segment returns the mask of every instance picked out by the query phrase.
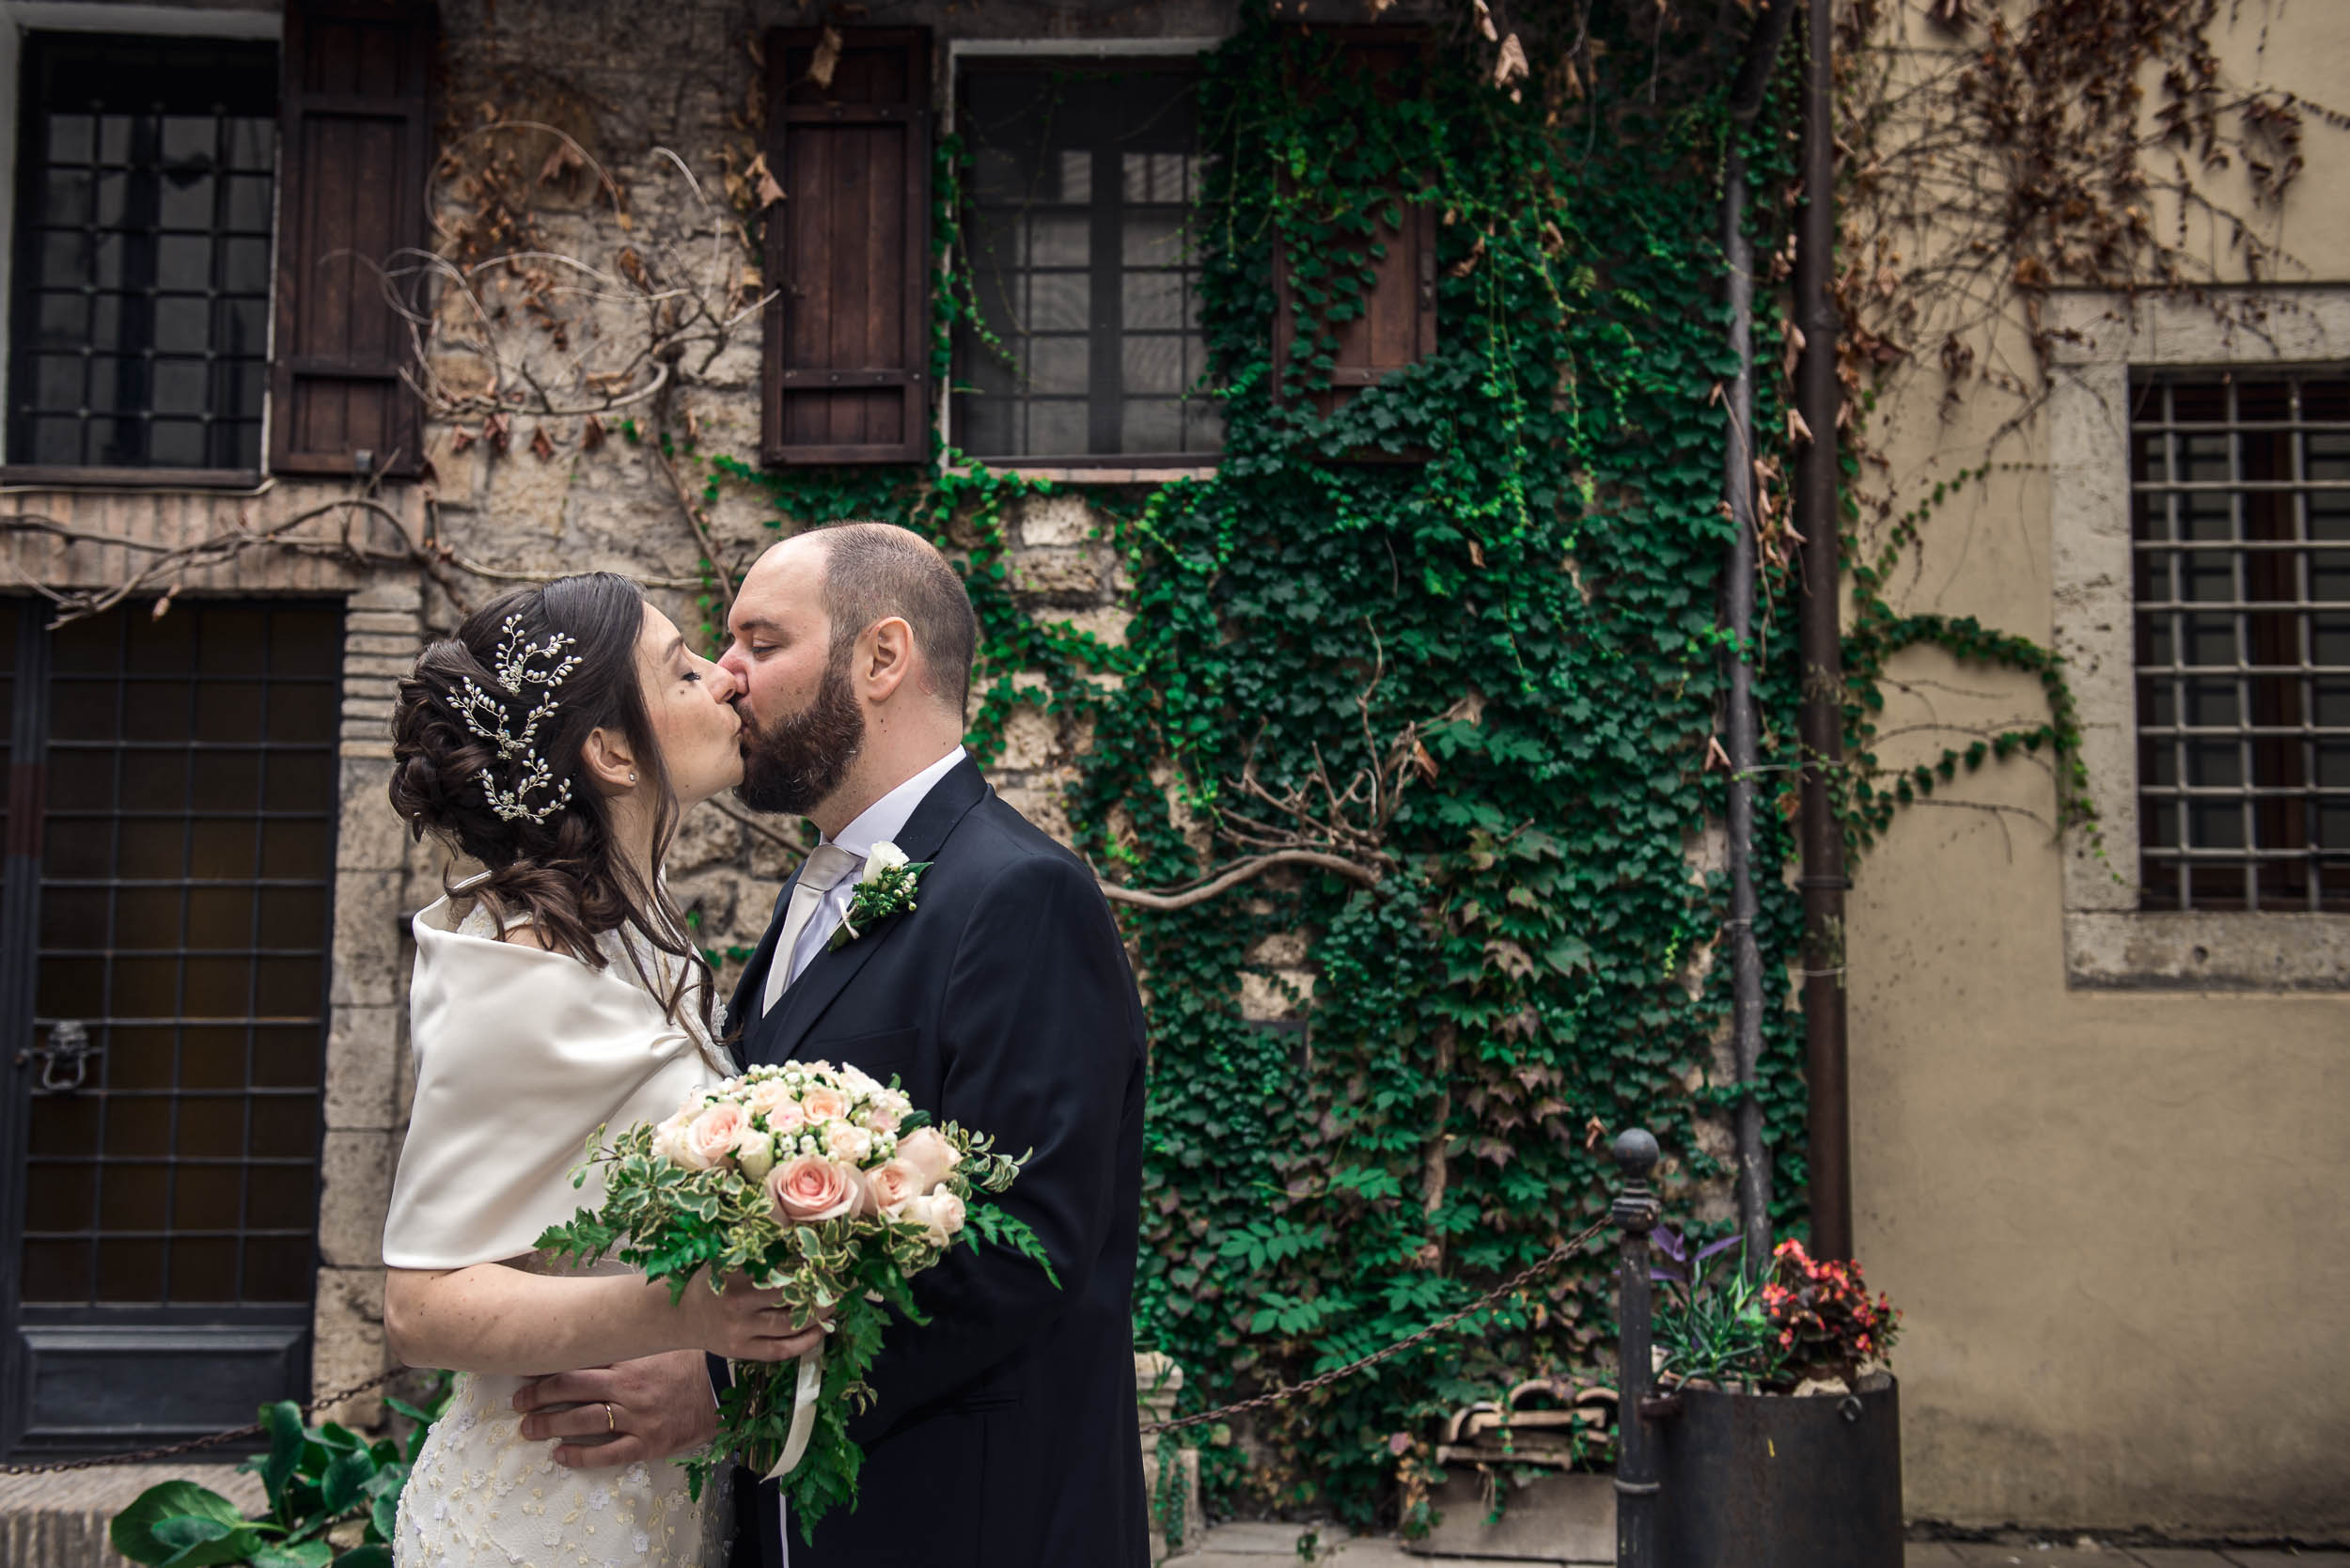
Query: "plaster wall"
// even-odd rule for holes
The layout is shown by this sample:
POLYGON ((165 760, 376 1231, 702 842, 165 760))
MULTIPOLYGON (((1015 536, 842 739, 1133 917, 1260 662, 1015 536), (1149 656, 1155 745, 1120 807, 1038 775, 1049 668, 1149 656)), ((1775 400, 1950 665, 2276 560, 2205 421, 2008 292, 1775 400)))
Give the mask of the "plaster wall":
MULTIPOLYGON (((1888 466, 1862 486, 1906 510, 1956 472, 1991 459, 1998 468, 1935 510, 1888 593, 1898 609, 1967 615, 2064 651, 2089 730, 2092 790, 2107 824, 2106 862, 2053 832, 2054 778, 2037 759, 1990 765, 1901 815, 1858 869, 1847 922, 1856 1217, 1860 1260, 1907 1314, 1901 1350, 1908 1513, 1960 1524, 2145 1529, 2186 1537, 2350 1539, 2350 1495, 2340 1457, 2350 1443, 2350 1318, 2332 1308, 2350 1289, 2350 1212, 2339 1200, 2350 1168, 2350 1009, 2342 917, 2233 917, 2224 942, 2179 942, 2137 913, 2125 458, 2115 398, 2133 364, 2342 363, 2350 347, 2328 333, 2350 233, 2350 136, 2311 118, 2300 182, 2264 225, 2287 286, 2240 302, 2275 312, 2282 330, 2227 334, 2201 317, 2091 295, 2058 296, 2051 316, 2085 330, 2039 381, 2012 314, 1999 339, 2049 400, 2011 430, 2017 404, 1978 387, 1946 409, 1935 367, 1895 374, 1870 424, 1888 466)), ((1919 649, 1893 662, 1879 757, 1904 766, 2046 713, 2035 682, 1919 649)), ((2250 4, 2220 12, 2219 56, 2228 78, 2323 95, 2350 67, 2350 26, 2333 8, 2250 4)), ((2207 255, 2223 279, 2243 269, 2216 243, 2207 255)))

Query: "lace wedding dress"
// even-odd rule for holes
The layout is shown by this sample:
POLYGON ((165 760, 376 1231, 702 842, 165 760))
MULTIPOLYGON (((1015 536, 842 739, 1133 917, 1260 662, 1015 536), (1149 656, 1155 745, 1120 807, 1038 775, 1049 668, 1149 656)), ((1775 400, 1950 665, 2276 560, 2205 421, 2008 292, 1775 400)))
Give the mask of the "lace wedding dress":
MULTIPOLYGON (((390 1268, 446 1269, 494 1262, 543 1271, 553 1266, 532 1249, 542 1230, 603 1200, 599 1173, 576 1189, 570 1181, 590 1132, 668 1116, 691 1089, 730 1074, 733 1067, 698 1027, 676 1026, 637 976, 618 933, 603 938, 610 964, 599 972, 568 956, 498 939, 495 924, 478 906, 460 919, 446 898, 415 916, 416 959, 411 996, 415 1099, 386 1223, 383 1256, 390 1268)), ((460 1372, 446 1411, 431 1431, 401 1497, 393 1555, 400 1568, 709 1568, 723 1563, 731 1506, 719 1483, 691 1500, 682 1467, 658 1460, 617 1469, 568 1470, 553 1463, 553 1443, 523 1439, 510 1401, 524 1378, 460 1372)), ((675 976, 675 961, 639 943, 636 950, 658 985, 675 976)))

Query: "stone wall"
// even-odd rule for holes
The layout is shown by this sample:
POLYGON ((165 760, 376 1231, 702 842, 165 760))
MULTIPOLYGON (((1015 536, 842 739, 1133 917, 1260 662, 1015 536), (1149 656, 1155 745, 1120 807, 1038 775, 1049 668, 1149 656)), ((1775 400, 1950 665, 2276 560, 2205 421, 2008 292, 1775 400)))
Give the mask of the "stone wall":
MULTIPOLYGON (((627 440, 621 420, 694 435, 701 454, 758 461, 760 330, 755 313, 678 358, 663 400, 606 411, 596 432, 582 416, 515 409, 500 440, 478 405, 451 407, 427 424, 424 478, 382 489, 386 516, 322 515, 293 531, 303 550, 256 549, 186 576, 183 593, 343 595, 348 610, 313 1386, 321 1391, 361 1381, 388 1364, 382 1327, 381 1227, 407 1112, 407 917, 438 895, 444 869, 436 851, 411 843, 385 802, 393 684, 423 642, 509 587, 572 571, 611 570, 637 578, 689 633, 703 620, 700 547, 653 443, 627 440), (406 557, 418 541, 442 568, 429 573, 406 557)), ((801 7, 683 1, 652 13, 613 0, 445 0, 435 223, 452 258, 486 208, 471 178, 500 154, 525 169, 526 197, 506 212, 535 226, 535 243, 580 265, 556 269, 585 286, 531 297, 529 278, 495 266, 474 281, 480 312, 445 276, 436 291, 430 382, 453 400, 536 378, 570 396, 574 354, 589 372, 630 364, 649 340, 647 290, 629 285, 634 257, 665 269, 653 291, 682 281, 735 306, 757 281, 750 251, 715 232, 732 221, 723 180, 757 149, 758 43, 768 26, 808 24, 801 7), (513 122, 559 127, 623 192, 624 223, 591 179, 537 179, 557 139, 513 122)), ((0 536, 0 562, 19 580, 84 587, 119 582, 152 552, 274 524, 359 493, 355 486, 302 479, 243 492, 74 489, 0 491, 0 513, 41 518, 126 542, 77 544, 23 530, 0 536)), ((707 807, 685 823, 668 862, 673 887, 711 948, 754 947, 796 858, 797 823, 747 823, 707 807)), ((1082 491, 1027 500, 1010 524, 1012 583, 1023 609, 1119 641, 1127 620, 1118 560, 1082 491)), ((1234 0, 1183 0, 1115 11, 1031 0, 972 10, 943 3, 873 5, 861 24, 930 24, 942 38, 1212 39, 1232 30, 1234 0)), ((1020 680, 1041 701, 1014 709, 989 778, 1008 801, 1058 839, 1072 836, 1061 799, 1086 739, 1076 720, 1044 711, 1040 673, 1020 680)), ((729 580, 776 539, 828 518, 779 515, 748 487, 729 482, 705 512, 713 553, 729 580)), ((1300 940, 1263 951, 1244 1000, 1252 1016, 1282 1017, 1313 985, 1300 940)), ((371 1426, 383 1412, 371 1397, 330 1413, 371 1426)), ((222 0, 216 10, 274 10, 269 0, 222 0)))

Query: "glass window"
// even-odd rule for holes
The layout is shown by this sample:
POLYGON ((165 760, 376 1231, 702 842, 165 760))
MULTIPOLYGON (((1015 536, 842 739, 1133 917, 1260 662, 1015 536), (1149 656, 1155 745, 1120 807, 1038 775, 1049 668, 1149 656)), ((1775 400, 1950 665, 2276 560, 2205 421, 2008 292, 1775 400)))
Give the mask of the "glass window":
POLYGON ((951 436, 959 448, 985 458, 1202 461, 1221 448, 1222 411, 1204 384, 1206 359, 1197 300, 1198 265, 1190 231, 1200 173, 1191 63, 1144 59, 1106 63, 1027 60, 964 65, 959 79, 958 124, 972 158, 963 202, 964 261, 972 276, 979 322, 957 323, 951 436))
POLYGON ((250 469, 259 467, 273 203, 268 156, 275 139, 276 55, 273 44, 30 33, 24 53, 7 435, 8 462, 38 465, 250 469))
POLYGON ((2265 372, 2142 377, 2134 390, 2134 572, 2142 903, 2149 910, 2350 910, 2350 379, 2341 372, 2265 372))

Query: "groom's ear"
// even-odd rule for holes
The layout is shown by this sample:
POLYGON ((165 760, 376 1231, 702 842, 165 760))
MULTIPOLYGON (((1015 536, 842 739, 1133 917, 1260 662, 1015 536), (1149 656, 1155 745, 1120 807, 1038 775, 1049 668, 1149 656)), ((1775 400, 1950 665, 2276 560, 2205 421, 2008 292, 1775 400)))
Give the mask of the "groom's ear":
POLYGON ((856 663, 853 672, 861 696, 870 702, 885 702, 914 673, 917 651, 911 626, 902 617, 888 616, 874 623, 860 636, 856 663))
POLYGON ((634 783, 638 765, 624 735, 599 726, 592 729, 582 744, 581 768, 602 792, 607 793, 623 793, 634 783))

